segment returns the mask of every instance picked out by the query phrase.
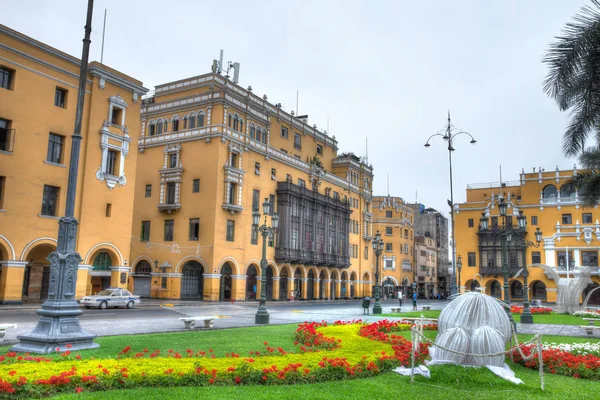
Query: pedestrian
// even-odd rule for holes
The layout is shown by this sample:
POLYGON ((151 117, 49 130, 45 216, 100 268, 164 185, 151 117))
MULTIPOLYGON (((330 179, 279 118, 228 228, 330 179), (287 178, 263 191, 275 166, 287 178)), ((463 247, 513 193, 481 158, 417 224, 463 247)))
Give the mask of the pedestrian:
POLYGON ((412 297, 413 303, 413 311, 417 311, 417 293, 415 292, 412 297))
POLYGON ((402 307, 403 303, 403 294, 400 290, 397 294, 397 297, 399 302, 399 306, 402 307))

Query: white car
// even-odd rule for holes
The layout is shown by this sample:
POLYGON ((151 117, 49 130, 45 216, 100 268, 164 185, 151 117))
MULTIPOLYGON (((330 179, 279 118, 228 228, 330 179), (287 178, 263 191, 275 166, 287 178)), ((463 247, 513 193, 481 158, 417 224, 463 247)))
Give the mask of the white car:
POLYGON ((132 294, 128 290, 117 288, 109 288, 99 292, 95 295, 83 297, 80 302, 85 308, 98 307, 101 309, 105 309, 108 307, 125 307, 130 309, 133 308, 140 303, 140 297, 132 294))

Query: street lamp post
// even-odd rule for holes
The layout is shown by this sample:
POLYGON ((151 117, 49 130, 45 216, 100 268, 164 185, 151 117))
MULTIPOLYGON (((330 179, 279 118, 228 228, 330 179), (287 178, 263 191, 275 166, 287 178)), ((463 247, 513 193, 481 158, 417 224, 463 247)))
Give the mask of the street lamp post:
POLYGON ((450 113, 448 113, 448 121, 444 134, 438 133, 430 136, 424 146, 426 147, 430 147, 429 141, 435 136, 441 136, 444 140, 448 142, 449 171, 450 183, 450 199, 448 203, 450 207, 451 222, 452 228, 451 232, 452 238, 452 267, 453 272, 451 278, 451 294, 457 294, 456 271, 456 241, 455 234, 454 213, 453 190, 452 159, 452 151, 454 151, 454 140, 456 136, 463 134, 468 135, 471 139, 470 143, 475 145, 476 141, 472 135, 463 131, 456 132, 451 123, 450 113))
POLYGON ((458 292, 460 295, 462 286, 461 283, 461 277, 462 263, 462 259, 460 255, 459 255, 457 260, 458 276, 458 292))
POLYGON ((266 198, 262 205, 263 207, 264 222, 259 226, 261 214, 257 211, 252 213, 253 223, 253 228, 256 232, 260 232, 263 238, 262 255, 260 264, 261 270, 261 294, 259 307, 257 312, 255 315, 255 324, 269 324, 269 314, 266 305, 266 272, 268 264, 266 257, 266 250, 267 238, 269 234, 275 234, 278 228, 279 220, 277 213, 271 216, 271 222, 272 226, 267 226, 267 216, 271 214, 271 205, 268 198, 266 198))
POLYGON ((48 294, 48 298, 42 305, 41 309, 36 311, 40 318, 35 329, 27 334, 18 336, 20 342, 10 349, 14 351, 46 354, 65 349, 68 344, 72 350, 90 349, 100 347, 92 340, 97 336, 84 331, 78 318, 82 313, 75 298, 78 266, 82 259, 76 250, 76 242, 78 235, 78 222, 74 214, 80 151, 82 137, 81 132, 87 75, 92 17, 93 13, 93 0, 88 0, 85 30, 79 76, 76 112, 69 164, 69 168, 65 212, 65 216, 59 219, 58 237, 56 250, 47 257, 50 262, 50 278, 48 294))
MULTIPOLYGON (((536 243, 524 240, 523 259, 523 269, 518 272, 515 276, 516 279, 519 275, 523 276, 523 292, 524 290, 523 299, 524 307, 520 322, 527 324, 533 324, 533 316, 530 309, 529 297, 528 290, 529 290, 528 283, 528 272, 526 256, 526 247, 532 247, 539 248, 542 240, 542 233, 539 227, 536 230, 535 235, 536 243)), ((526 217, 521 210, 517 219, 519 228, 525 232, 526 228, 526 217)))
POLYGON ((382 253, 384 244, 383 240, 381 239, 381 235, 379 231, 376 232, 375 238, 372 242, 373 250, 375 257, 376 261, 375 278, 376 282, 375 289, 375 302, 373 308, 373 314, 382 314, 382 308, 379 302, 380 298, 380 289, 379 282, 380 284, 379 269, 379 259, 382 253))

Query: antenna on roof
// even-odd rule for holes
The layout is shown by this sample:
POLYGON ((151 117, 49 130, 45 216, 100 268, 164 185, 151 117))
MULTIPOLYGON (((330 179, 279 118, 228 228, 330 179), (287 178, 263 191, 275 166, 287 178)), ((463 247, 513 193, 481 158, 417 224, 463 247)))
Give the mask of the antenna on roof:
POLYGON ((221 48, 220 52, 220 56, 217 71, 218 74, 220 74, 222 73, 223 65, 223 58, 224 52, 221 48))
POLYGON ((105 41, 105 34, 106 20, 107 10, 105 7, 104 20, 102 38, 101 55, 101 59, 100 63, 103 64, 104 43, 105 41))

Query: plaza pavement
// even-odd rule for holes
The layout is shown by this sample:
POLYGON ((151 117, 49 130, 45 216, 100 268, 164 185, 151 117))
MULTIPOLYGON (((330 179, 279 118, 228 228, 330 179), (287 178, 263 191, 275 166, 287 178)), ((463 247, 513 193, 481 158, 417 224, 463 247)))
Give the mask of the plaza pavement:
MULTIPOLYGON (((124 335, 187 331, 179 318, 185 316, 219 316, 214 322, 214 329, 220 329, 256 326, 254 322, 255 314, 258 306, 258 302, 212 303, 176 300, 170 303, 159 300, 143 300, 141 307, 165 307, 169 310, 168 317, 145 319, 138 318, 113 320, 97 318, 93 319, 80 318, 80 323, 85 330, 99 336, 124 335)), ((347 301, 312 301, 267 303, 271 325, 299 323, 307 321, 312 322, 361 319, 367 322, 372 322, 382 319, 396 319, 394 318, 369 315, 364 315, 360 300, 349 300, 347 301)), ((539 331, 544 335, 556 335, 600 338, 599 332, 590 337, 578 326, 567 325, 517 324, 517 332, 522 333, 534 334, 539 331)), ((17 336, 30 332, 36 327, 36 322, 19 323, 17 329, 7 330, 4 344, 12 344, 17 342, 17 336)), ((419 309, 424 305, 429 305, 433 310, 444 308, 448 301, 419 301, 419 309)), ((5 310, 30 310, 38 309, 40 305, 24 305, 20 306, 0 307, 0 311, 5 310)), ((397 301, 382 301, 383 313, 391 313, 391 307, 398 307, 397 301)), ((405 303, 402 309, 407 312, 412 311, 412 306, 405 303)), ((8 320, 1 322, 12 323, 8 320)), ((398 318, 403 316, 399 313, 398 318)), ((126 312, 131 310, 121 310, 126 312)))

